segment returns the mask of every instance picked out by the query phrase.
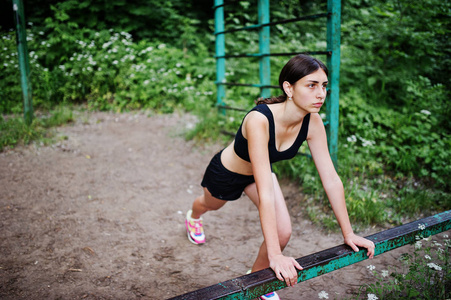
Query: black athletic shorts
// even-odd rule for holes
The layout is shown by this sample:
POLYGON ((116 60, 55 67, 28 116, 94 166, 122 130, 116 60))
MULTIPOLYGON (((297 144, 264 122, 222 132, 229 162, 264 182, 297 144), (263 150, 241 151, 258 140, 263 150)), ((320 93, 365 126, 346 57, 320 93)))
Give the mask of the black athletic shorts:
POLYGON ((210 162, 206 170, 200 186, 207 188, 210 193, 216 198, 231 201, 240 198, 245 188, 249 185, 255 182, 253 175, 244 175, 233 172, 225 168, 221 161, 221 151, 214 156, 210 162))

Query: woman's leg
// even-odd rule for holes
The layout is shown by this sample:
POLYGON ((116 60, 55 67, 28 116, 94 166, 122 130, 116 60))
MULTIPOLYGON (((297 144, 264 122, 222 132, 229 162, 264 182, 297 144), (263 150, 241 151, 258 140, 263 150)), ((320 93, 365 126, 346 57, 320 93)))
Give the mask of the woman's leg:
POLYGON ((216 210, 220 208, 225 205, 228 201, 218 199, 212 196, 210 192, 209 192, 207 188, 204 188, 204 194, 196 198, 193 204, 191 217, 195 219, 199 219, 201 215, 208 211, 212 210, 216 210))
MULTIPOLYGON (((292 229, 291 226, 291 222, 287 207, 279 184, 277 178, 275 174, 273 174, 274 189, 275 195, 275 207, 276 211, 277 227, 281 249, 283 250, 287 244, 291 236, 292 229)), ((252 272, 264 269, 269 267, 269 263, 266 245, 264 240, 261 246, 256 259, 252 268, 252 272)), ((259 199, 257 190, 255 182, 254 183, 245 188, 245 192, 246 194, 258 208, 259 206, 259 199)))
POLYGON ((186 228, 189 240, 195 244, 201 244, 205 243, 205 235, 203 229, 203 222, 201 218, 201 215, 210 210, 216 210, 222 207, 226 202, 226 201, 214 198, 206 188, 204 188, 204 195, 201 196, 195 199, 192 209, 187 212, 185 223, 186 228))

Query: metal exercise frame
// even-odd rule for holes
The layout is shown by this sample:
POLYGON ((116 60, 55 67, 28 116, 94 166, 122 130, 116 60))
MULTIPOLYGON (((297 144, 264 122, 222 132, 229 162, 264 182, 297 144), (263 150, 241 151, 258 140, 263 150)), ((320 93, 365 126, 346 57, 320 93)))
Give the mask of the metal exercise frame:
MULTIPOLYGON (((273 271, 269 268, 263 270, 226 281, 191 292, 169 299, 172 300, 192 300, 235 299, 253 299, 264 294, 287 287, 285 283, 277 279, 273 271)), ((379 255, 386 252, 415 242, 418 237, 425 238, 451 229, 451 211, 447 211, 442 213, 422 219, 368 236, 367 238, 375 243, 375 256, 379 255)), ((304 269, 298 272, 298 282, 302 282, 353 264, 367 259, 366 254, 367 250, 362 248, 359 252, 355 252, 348 246, 344 244, 331 248, 297 259, 297 261, 304 269)))
POLYGON ((329 152, 336 168, 337 166, 338 122, 339 110, 339 79, 340 57, 340 35, 341 13, 341 0, 327 0, 327 12, 319 14, 278 21, 274 22, 270 22, 270 9, 269 0, 258 0, 258 24, 229 30, 225 31, 224 18, 224 6, 228 4, 223 0, 215 0, 213 8, 215 12, 215 34, 216 38, 215 43, 217 97, 216 105, 223 112, 228 109, 248 111, 244 109, 227 106, 225 97, 226 93, 225 86, 248 86, 260 88, 260 97, 270 97, 271 93, 270 88, 280 88, 270 84, 270 56, 293 56, 300 53, 296 52, 284 53, 270 53, 270 26, 320 18, 327 18, 327 49, 324 51, 313 51, 308 53, 312 55, 327 55, 327 64, 329 71, 329 80, 326 116, 327 120, 325 122, 328 139, 329 152), (244 57, 259 57, 259 71, 260 83, 248 84, 240 84, 227 82, 225 77, 226 63, 226 58, 241 58, 244 57), (259 34, 259 53, 245 54, 226 55, 225 42, 225 34, 244 30, 258 30, 259 34))

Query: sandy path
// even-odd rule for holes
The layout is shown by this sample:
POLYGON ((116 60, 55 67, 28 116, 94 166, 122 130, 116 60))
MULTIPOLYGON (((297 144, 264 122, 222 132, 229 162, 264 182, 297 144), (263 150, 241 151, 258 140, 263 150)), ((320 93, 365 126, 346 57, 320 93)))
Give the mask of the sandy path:
MULTIPOLYGON (((196 246, 187 241, 184 229, 184 215, 196 195, 202 191, 199 185, 203 171, 212 155, 220 149, 218 145, 200 147, 184 140, 181 133, 194 122, 190 117, 177 115, 148 116, 143 113, 127 114, 95 113, 82 117, 74 124, 57 129, 60 135, 68 138, 52 146, 30 146, 0 153, 0 299, 164 299, 239 276, 245 273, 250 267, 262 238, 256 209, 246 197, 227 205, 221 211, 209 213, 204 217, 208 242, 203 246, 196 246)), ((342 299, 362 283, 370 281, 372 277, 365 267, 370 264, 381 266, 393 263, 402 249, 320 277, 279 293, 285 299, 318 299, 318 293, 323 290, 328 291, 330 299, 342 299)), ((285 254, 299 257, 340 244, 342 240, 339 234, 325 235, 303 218, 299 200, 301 196, 293 184, 283 183, 283 189, 293 217, 293 237, 285 254)))

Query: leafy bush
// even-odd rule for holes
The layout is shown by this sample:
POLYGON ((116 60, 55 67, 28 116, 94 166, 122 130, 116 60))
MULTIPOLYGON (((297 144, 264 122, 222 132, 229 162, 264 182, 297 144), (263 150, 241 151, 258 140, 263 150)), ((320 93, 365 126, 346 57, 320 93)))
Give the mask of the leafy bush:
MULTIPOLYGON (((54 105, 63 102, 79 102, 87 100, 89 107, 102 110, 111 109, 117 110, 145 108, 151 108, 165 112, 170 112, 183 103, 186 109, 193 109, 199 100, 205 98, 213 99, 214 83, 210 80, 214 75, 214 60, 205 53, 205 49, 200 45, 196 56, 187 53, 182 50, 159 43, 150 43, 146 42, 134 43, 130 34, 123 32, 119 33, 108 30, 97 32, 84 30, 84 40, 75 40, 71 47, 74 52, 67 55, 60 64, 51 68, 43 68, 48 50, 60 45, 60 40, 45 40, 38 34, 29 33, 29 42, 33 101, 37 107, 54 105)), ((2 99, 2 112, 7 113, 20 110, 20 104, 16 102, 20 95, 19 76, 15 65, 3 62, 4 76, 12 82, 2 82, 5 86, 2 99), (6 88, 6 84, 9 84, 15 88, 6 88)), ((3 38, 9 46, 4 48, 13 53, 14 38, 3 38)))
MULTIPOLYGON (((447 162, 451 160, 451 144, 451 136, 448 131, 444 130, 438 120, 444 116, 439 107, 432 112, 418 105, 413 105, 403 108, 401 112, 382 106, 373 106, 365 102, 357 93, 350 92, 341 98, 340 108, 342 116, 340 128, 341 140, 346 139, 345 145, 349 148, 349 152, 361 153, 367 157, 361 163, 374 165, 371 171, 377 166, 377 172, 382 171, 382 166, 400 174, 418 177, 431 177, 438 185, 449 189, 449 183, 446 176, 451 173, 451 168, 447 162)), ((424 86, 422 98, 426 104, 432 101, 432 97, 437 95, 433 90, 437 91, 441 87, 424 86)))
POLYGON ((11 112, 13 111, 19 113, 22 109, 21 103, 19 99, 22 99, 22 93, 21 86, 19 81, 20 77, 15 38, 13 33, 7 33, 2 35, 0 41, 0 45, 2 53, 0 57, 0 110, 4 112, 11 112))

